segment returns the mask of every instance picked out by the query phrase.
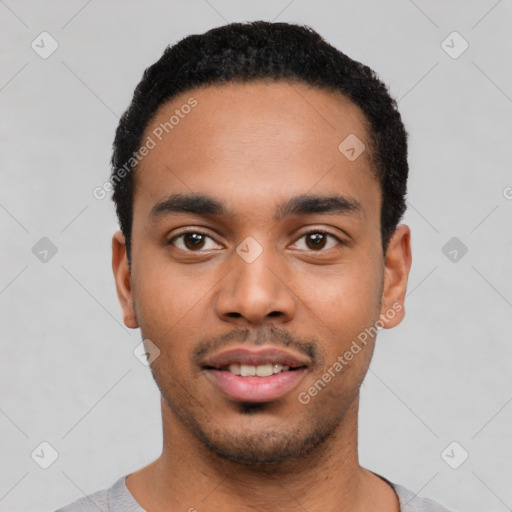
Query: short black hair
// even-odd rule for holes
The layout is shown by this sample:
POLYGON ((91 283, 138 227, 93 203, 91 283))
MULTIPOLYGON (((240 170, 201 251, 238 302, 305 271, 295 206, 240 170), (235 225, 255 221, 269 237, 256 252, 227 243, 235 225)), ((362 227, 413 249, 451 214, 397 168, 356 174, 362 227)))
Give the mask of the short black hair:
POLYGON ((350 58, 327 42, 310 27, 291 24, 256 21, 245 23, 234 23, 212 29, 203 34, 188 36, 172 46, 168 46, 159 60, 145 70, 142 79, 135 89, 131 103, 120 119, 113 144, 112 171, 113 198, 121 230, 125 236, 128 260, 130 260, 133 216, 134 175, 137 159, 133 158, 141 146, 143 134, 159 107, 179 94, 198 87, 234 82, 248 82, 260 80, 269 80, 296 82, 341 93, 361 109, 366 119, 369 131, 373 170, 380 184, 382 193, 381 224, 382 247, 385 254, 389 241, 405 211, 408 169, 407 154, 407 134, 395 101, 372 69, 350 58))

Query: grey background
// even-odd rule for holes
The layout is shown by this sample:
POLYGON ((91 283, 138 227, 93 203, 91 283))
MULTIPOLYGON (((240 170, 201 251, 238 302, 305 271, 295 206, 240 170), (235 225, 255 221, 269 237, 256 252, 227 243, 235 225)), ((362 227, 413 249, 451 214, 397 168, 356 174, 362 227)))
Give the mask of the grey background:
MULTIPOLYGON (((112 483, 119 477, 140 468, 158 456, 161 448, 159 394, 148 369, 132 355, 141 335, 123 326, 110 268, 110 239, 117 225, 110 199, 96 200, 91 191, 108 179, 110 151, 114 130, 145 67, 157 60, 166 45, 186 36, 232 21, 266 19, 310 24, 339 49, 376 69, 397 99, 410 136, 409 210, 405 220, 412 228, 414 254, 405 321, 395 329, 381 333, 375 356, 361 393, 360 461, 368 468, 458 511, 501 512, 512 508, 512 454, 511 317, 512 187, 510 142, 512 133, 511 1, 289 1, 91 1, 31 2, 0 0, 2 139, 0 204, 1 240, 0 310, 2 334, 0 424, 1 450, 0 511, 49 511, 112 483), (45 60, 30 47, 43 30, 49 32, 60 47, 45 60), (455 60, 440 45, 455 30, 469 43, 469 48, 455 60), (59 456, 47 470, 37 465, 51 454, 40 442, 50 442, 59 456), (39 253, 45 236, 57 247, 56 255, 39 253), (460 462, 464 449, 470 457, 455 470, 445 462, 460 462), (446 457, 440 455, 452 441, 459 443, 446 457), (442 247, 455 236, 455 246, 442 247), (469 251, 461 257, 461 241, 469 251)), ((447 42, 456 50, 462 46, 452 39, 447 42)))

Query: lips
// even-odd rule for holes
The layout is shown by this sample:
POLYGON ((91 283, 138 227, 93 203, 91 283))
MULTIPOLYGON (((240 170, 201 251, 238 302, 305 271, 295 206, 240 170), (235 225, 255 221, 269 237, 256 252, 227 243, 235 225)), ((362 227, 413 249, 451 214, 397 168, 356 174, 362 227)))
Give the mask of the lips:
POLYGON ((234 364, 252 366, 257 366, 269 364, 273 365, 276 364, 294 369, 310 365, 310 359, 293 354, 289 352, 273 348, 265 348, 257 350, 246 348, 239 348, 237 349, 231 349, 210 357, 205 360, 202 365, 205 368, 223 370, 234 364))
POLYGON ((219 391, 228 398, 235 401, 254 402, 271 402, 281 398, 293 389, 304 376, 310 363, 309 358, 286 351, 273 348, 250 348, 230 349, 205 359, 202 366, 207 376, 219 391))

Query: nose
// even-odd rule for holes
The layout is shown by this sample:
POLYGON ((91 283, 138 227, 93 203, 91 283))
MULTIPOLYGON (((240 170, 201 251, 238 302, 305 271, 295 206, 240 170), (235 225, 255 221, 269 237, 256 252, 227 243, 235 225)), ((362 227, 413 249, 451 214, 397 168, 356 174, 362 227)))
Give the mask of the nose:
POLYGON ((233 253, 231 264, 231 270, 221 282, 222 286, 216 296, 214 306, 218 317, 224 321, 237 324, 241 326, 256 325, 271 321, 273 323, 285 323, 294 318, 296 309, 296 299, 292 290, 287 282, 288 274, 283 266, 284 262, 280 261, 271 249, 265 249, 255 261, 246 260, 237 253, 233 253))

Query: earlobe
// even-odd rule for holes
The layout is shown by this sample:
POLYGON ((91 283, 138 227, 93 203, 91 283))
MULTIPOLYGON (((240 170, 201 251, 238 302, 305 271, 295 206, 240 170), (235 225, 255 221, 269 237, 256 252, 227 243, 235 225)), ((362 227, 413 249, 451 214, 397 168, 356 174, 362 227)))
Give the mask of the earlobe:
POLYGON ((121 231, 117 231, 113 236, 112 243, 112 266, 118 298, 123 311, 123 320, 126 326, 130 328, 137 328, 138 324, 135 313, 134 307, 131 274, 127 257, 125 238, 121 231))
POLYGON ((405 300, 408 278, 412 260, 410 241, 410 230, 408 226, 404 225, 400 225, 396 229, 390 241, 386 252, 385 261, 383 290, 381 304, 381 314, 380 318, 384 328, 392 328, 399 324, 405 316, 405 308, 404 304, 405 300))

